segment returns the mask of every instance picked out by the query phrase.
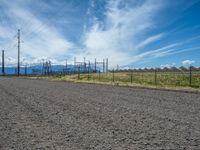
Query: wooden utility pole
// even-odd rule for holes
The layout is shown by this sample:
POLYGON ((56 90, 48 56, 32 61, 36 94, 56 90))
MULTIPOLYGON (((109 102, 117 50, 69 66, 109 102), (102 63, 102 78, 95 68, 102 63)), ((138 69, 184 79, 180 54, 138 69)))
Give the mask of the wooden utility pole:
POLYGON ((18 29, 18 77, 20 74, 20 29, 18 29))

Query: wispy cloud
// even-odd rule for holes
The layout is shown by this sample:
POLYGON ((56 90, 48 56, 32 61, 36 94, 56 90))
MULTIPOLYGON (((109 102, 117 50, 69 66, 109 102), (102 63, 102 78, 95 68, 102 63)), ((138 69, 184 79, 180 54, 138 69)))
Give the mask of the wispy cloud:
POLYGON ((113 65, 114 64, 118 64, 125 65, 130 63, 134 61, 133 55, 137 54, 138 49, 147 45, 161 38, 165 34, 159 34, 148 38, 144 41, 138 41, 138 37, 145 34, 149 29, 153 28, 154 22, 153 18, 157 13, 162 6, 159 2, 155 4, 154 1, 149 0, 142 3, 136 3, 129 5, 125 3, 121 0, 114 1, 109 1, 106 8, 107 8, 106 12, 104 13, 106 17, 105 22, 97 21, 99 20, 94 20, 92 27, 88 29, 84 36, 84 40, 85 50, 83 54, 82 52, 79 56, 86 55, 92 58, 97 57, 100 59, 107 57, 109 57, 113 65))
POLYGON ((135 57, 133 61, 131 62, 144 61, 145 61, 153 59, 160 57, 162 57, 168 55, 169 55, 177 49, 174 48, 178 46, 179 44, 180 46, 180 43, 173 43, 175 44, 171 44, 158 49, 152 50, 147 51, 139 54, 135 56, 133 57, 135 57))
POLYGON ((84 42, 85 48, 84 52, 80 54, 80 58, 83 55, 88 56, 92 58, 97 57, 101 59, 105 57, 109 57, 112 63, 111 65, 122 64, 120 65, 125 66, 136 62, 143 61, 152 60, 158 58, 176 54, 181 53, 192 50, 196 50, 199 46, 195 46, 191 48, 187 48, 186 44, 199 38, 189 38, 180 42, 180 40, 173 44, 167 43, 160 43, 161 38, 167 38, 168 33, 163 32, 155 34, 150 36, 149 31, 154 30, 156 26, 156 22, 155 18, 159 13, 160 10, 164 7, 165 3, 160 3, 160 1, 155 4, 155 2, 150 0, 146 1, 139 2, 135 1, 131 1, 133 5, 131 5, 121 0, 117 0, 115 1, 110 1, 107 6, 107 10, 104 14, 106 18, 104 22, 99 21, 98 19, 94 19, 92 27, 88 29, 84 36, 84 42), (149 44, 159 43, 160 48, 153 50, 149 50, 149 44))
POLYGON ((6 51, 6 54, 13 58, 17 56, 17 49, 16 45, 17 41, 17 36, 13 37, 13 36, 17 34, 17 28, 21 28, 21 41, 22 57, 28 57, 30 60, 32 56, 33 57, 42 58, 42 57, 53 58, 57 55, 60 55, 66 53, 71 49, 75 47, 73 43, 64 37, 57 29, 53 27, 48 25, 45 21, 40 18, 36 17, 30 10, 28 7, 21 7, 14 2, 13 4, 5 1, 2 1, 7 10, 6 9, 8 20, 12 20, 12 24, 16 24, 17 27, 7 26, 0 26, 0 38, 7 42, 2 43, 2 47, 5 47, 6 51), (24 26, 24 22, 28 24, 28 29, 23 26, 21 27, 22 23, 24 26), (17 18, 13 20, 10 17, 11 13, 12 14, 12 18, 17 18), (7 45, 12 45, 11 47, 7 45), (26 21, 31 21, 31 24, 30 22, 26 21))
MULTIPOLYGON (((12 2, 5 0, 0 0, 1 4, 0 9, 0 45, 6 52, 6 64, 15 64, 17 56, 17 29, 21 27, 21 37, 22 41, 21 45, 22 63, 33 63, 40 62, 44 59, 51 59, 54 64, 64 64, 66 58, 73 61, 73 57, 76 56, 78 60, 82 60, 84 56, 93 61, 95 57, 99 60, 105 58, 109 58, 111 67, 115 67, 118 63, 121 66, 127 66, 137 62, 154 60, 161 57, 165 57, 170 55, 174 55, 199 49, 199 45, 190 43, 198 43, 199 39, 199 36, 185 37, 180 37, 183 39, 173 39, 172 34, 175 35, 180 26, 175 26, 178 28, 173 33, 168 30, 163 29, 159 30, 160 27, 157 22, 161 16, 160 13, 171 1, 159 1, 149 0, 110 0, 96 1, 94 0, 77 2, 75 1, 54 1, 50 2, 37 0, 37 2, 30 0, 17 0, 12 2), (88 8, 87 2, 91 4, 88 8), (61 13, 63 9, 65 13, 61 13), (71 24, 68 26, 64 26, 67 24, 71 24)), ((189 26, 187 32, 191 29, 189 26)), ((178 1, 176 5, 177 7, 179 2, 178 1)))
POLYGON ((164 57, 176 54, 184 53, 185 52, 189 52, 197 50, 199 50, 200 48, 199 46, 190 48, 182 48, 184 49, 177 47, 183 44, 179 43, 173 43, 175 44, 168 45, 158 49, 154 50, 150 50, 148 51, 135 56, 134 61, 135 62, 141 61, 146 62, 157 58, 164 57))
POLYGON ((160 33, 160 34, 149 37, 142 42, 137 45, 136 48, 137 49, 143 48, 143 47, 147 46, 147 45, 157 41, 161 39, 165 34, 164 33, 160 33))

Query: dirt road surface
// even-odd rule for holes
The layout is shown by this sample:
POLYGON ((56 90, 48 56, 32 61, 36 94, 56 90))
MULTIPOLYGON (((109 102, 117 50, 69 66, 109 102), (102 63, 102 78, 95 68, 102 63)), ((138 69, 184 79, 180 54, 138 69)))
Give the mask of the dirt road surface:
POLYGON ((87 150, 141 150, 145 149, 154 150, 166 149, 183 150, 200 150, 200 94, 142 89, 119 87, 106 85, 84 84, 64 82, 37 80, 10 78, 0 78, 0 150, 12 149, 19 150, 39 149, 87 150))

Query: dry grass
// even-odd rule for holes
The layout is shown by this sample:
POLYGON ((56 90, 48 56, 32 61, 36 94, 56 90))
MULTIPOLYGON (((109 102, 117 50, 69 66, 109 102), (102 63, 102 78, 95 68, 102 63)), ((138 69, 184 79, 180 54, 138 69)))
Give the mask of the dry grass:
POLYGON ((65 75, 45 76, 32 77, 30 78, 36 79, 57 80, 64 81, 81 82, 88 83, 105 84, 122 86, 137 87, 157 88, 162 89, 186 90, 196 91, 200 91, 200 72, 193 72, 192 76, 191 85, 190 87, 190 78, 189 73, 179 72, 163 72, 157 73, 157 77, 155 81, 155 73, 153 72, 137 72, 132 73, 132 81, 131 78, 131 72, 117 72, 119 73, 114 73, 114 79, 113 77, 113 73, 104 73, 98 74, 100 73, 80 74, 78 77, 78 74, 74 75, 65 75))

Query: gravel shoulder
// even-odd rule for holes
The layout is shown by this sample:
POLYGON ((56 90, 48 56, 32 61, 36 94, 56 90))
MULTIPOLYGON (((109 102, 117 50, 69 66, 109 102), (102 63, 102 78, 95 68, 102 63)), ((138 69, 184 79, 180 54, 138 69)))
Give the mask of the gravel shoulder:
POLYGON ((169 91, 119 87, 108 85, 102 85, 66 82, 61 82, 42 80, 34 80, 14 78, 1 78, 0 79, 0 149, 48 149, 87 150, 91 149, 108 150, 115 150, 150 149, 154 150, 159 149, 185 149, 200 150, 200 94, 169 91))

